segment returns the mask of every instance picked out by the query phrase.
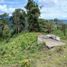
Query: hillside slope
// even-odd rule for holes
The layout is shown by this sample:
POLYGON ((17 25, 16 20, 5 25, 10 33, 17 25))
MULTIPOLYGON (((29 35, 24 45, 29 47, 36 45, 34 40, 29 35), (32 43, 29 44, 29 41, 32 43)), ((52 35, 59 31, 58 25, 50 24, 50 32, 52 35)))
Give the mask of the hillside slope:
POLYGON ((0 65, 2 65, 3 63, 3 66, 0 66, 1 67, 12 67, 11 64, 17 64, 22 66, 13 66, 16 67, 35 67, 33 66, 38 67, 66 67, 67 65, 67 45, 59 47, 54 48, 52 49, 48 49, 44 47, 44 44, 40 44, 39 46, 36 42, 37 41, 37 37, 39 33, 23 33, 19 34, 19 35, 12 38, 7 42, 4 42, 0 44, 0 65), (5 64, 10 64, 10 66, 6 66, 8 65, 4 66, 4 65, 5 64))
POLYGON ((19 34, 19 36, 15 37, 10 39, 8 43, 5 43, 5 42, 0 45, 0 64, 3 63, 14 63, 18 62, 24 58, 25 57, 24 53, 25 55, 25 50, 30 49, 29 47, 32 47, 32 44, 36 42, 36 36, 38 36, 34 34, 36 33, 27 33, 25 34, 24 32, 23 34, 19 34))

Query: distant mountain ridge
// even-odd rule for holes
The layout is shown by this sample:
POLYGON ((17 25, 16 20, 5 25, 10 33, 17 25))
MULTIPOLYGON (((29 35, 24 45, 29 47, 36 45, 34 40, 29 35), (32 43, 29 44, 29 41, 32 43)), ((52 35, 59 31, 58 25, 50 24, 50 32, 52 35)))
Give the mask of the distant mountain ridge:
MULTIPOLYGON (((59 23, 63 23, 67 24, 67 19, 58 19, 58 23, 61 22, 59 23)), ((7 16, 9 17, 3 17, 6 19, 10 21, 12 20, 12 16, 7 16)), ((44 19, 47 20, 51 21, 50 20, 54 21, 54 19, 49 19, 51 20, 47 19, 44 19)), ((4 18, 0 16, 0 19, 4 18)))
POLYGON ((62 19, 63 23, 67 24, 67 20, 63 20, 62 19))

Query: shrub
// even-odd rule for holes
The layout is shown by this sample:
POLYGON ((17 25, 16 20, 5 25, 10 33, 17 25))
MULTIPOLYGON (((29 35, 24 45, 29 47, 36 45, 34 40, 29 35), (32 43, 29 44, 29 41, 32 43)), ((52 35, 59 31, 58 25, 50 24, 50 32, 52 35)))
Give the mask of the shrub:
POLYGON ((31 59, 26 59, 20 62, 21 63, 21 67, 31 67, 31 59))
POLYGON ((9 28, 6 24, 3 30, 3 36, 4 40, 5 38, 9 38, 11 35, 9 28))

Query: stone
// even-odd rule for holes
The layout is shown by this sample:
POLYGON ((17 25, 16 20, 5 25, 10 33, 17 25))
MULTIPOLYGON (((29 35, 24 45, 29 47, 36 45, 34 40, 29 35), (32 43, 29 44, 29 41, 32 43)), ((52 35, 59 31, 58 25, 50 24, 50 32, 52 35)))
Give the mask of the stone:
POLYGON ((38 44, 42 44, 45 43, 48 48, 52 48, 53 47, 65 45, 65 43, 64 43, 59 39, 61 38, 57 36, 52 34, 53 35, 50 34, 48 35, 39 35, 38 38, 38 44))
POLYGON ((60 41, 60 37, 57 36, 52 34, 45 35, 47 36, 47 37, 55 40, 60 41))

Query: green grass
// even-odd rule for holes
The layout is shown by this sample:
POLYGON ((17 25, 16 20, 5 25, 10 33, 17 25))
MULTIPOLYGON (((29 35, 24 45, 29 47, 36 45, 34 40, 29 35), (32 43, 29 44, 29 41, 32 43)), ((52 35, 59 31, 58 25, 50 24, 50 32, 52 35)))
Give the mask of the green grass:
POLYGON ((18 34, 20 35, 14 38, 11 38, 8 43, 4 43, 6 42, 0 44, 0 60, 1 58, 0 63, 15 63, 20 61, 18 60, 22 60, 24 56, 25 57, 24 53, 25 55, 25 52, 24 51, 28 49, 30 48, 28 47, 32 47, 32 44, 35 43, 36 39, 36 37, 35 33, 25 33, 27 34, 24 33, 22 34, 18 34), (9 62, 9 61, 10 61, 11 62, 9 62))
POLYGON ((54 34, 60 37, 61 39, 66 40, 67 40, 67 28, 66 31, 66 36, 64 36, 64 34, 61 30, 57 29, 59 30, 56 29, 51 33, 54 34))
MULTIPOLYGON (((37 37, 39 33, 32 32, 30 33, 20 33, 20 34, 13 37, 9 40, 7 41, 9 42, 4 41, 0 41, 0 64, 1 66, 0 67, 4 67, 2 66, 7 67, 8 67, 8 63, 10 66, 9 67, 13 64, 22 65, 20 66, 14 66, 17 67, 66 67, 67 65, 67 42, 65 46, 53 48, 54 49, 49 49, 42 47, 45 45, 43 44, 39 44, 38 46, 37 41, 37 37)), ((65 39, 65 43, 67 40, 67 39, 65 39)))

